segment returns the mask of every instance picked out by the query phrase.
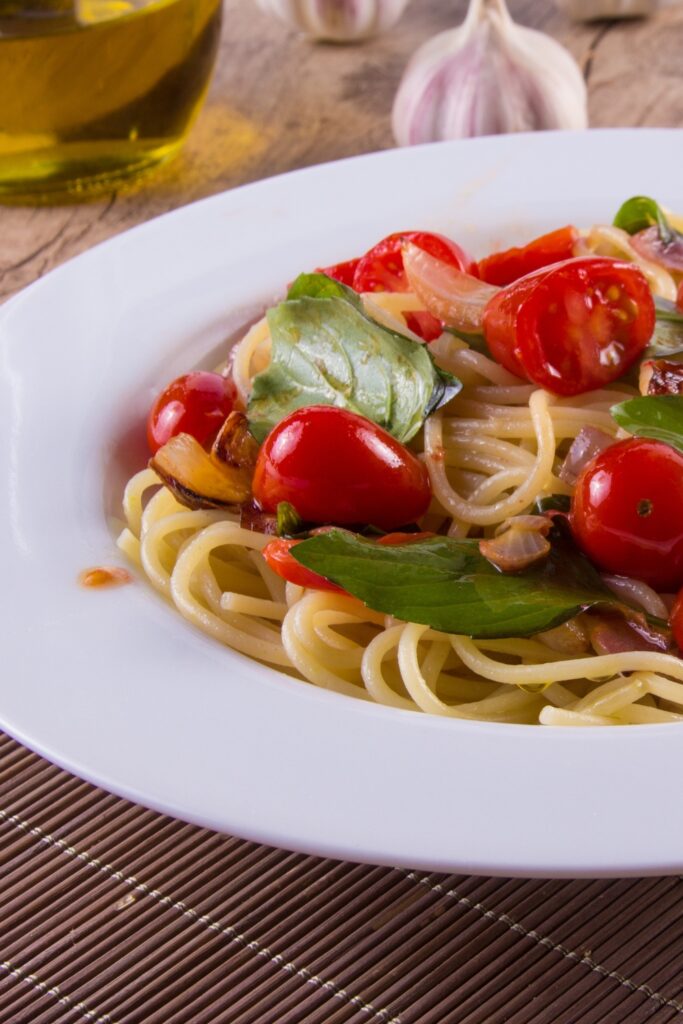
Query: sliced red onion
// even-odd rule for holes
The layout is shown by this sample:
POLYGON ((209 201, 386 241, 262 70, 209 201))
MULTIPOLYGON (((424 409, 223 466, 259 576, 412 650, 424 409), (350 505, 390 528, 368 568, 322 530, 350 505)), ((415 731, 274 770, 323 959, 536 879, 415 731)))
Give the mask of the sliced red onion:
POLYGON ((572 443, 558 474, 559 479, 571 486, 574 486, 582 470, 590 461, 615 442, 614 438, 605 432, 595 427, 589 426, 582 428, 572 443))
POLYGON ((641 256, 656 263, 670 271, 683 272, 683 236, 675 233, 672 240, 668 242, 662 241, 658 226, 652 226, 632 235, 631 242, 634 250, 641 256))
POLYGON ((491 297, 499 291, 498 287, 490 285, 441 261, 412 243, 406 242, 402 249, 404 268, 412 289, 428 311, 448 326, 467 333, 481 333, 484 309, 491 297))
POLYGON ((627 577, 603 574, 602 578, 604 582, 613 593, 628 603, 641 608, 648 614, 664 620, 668 620, 669 612, 667 606, 658 593, 642 581, 627 577))
POLYGON ((652 651, 667 652, 671 647, 671 637, 668 632, 660 631, 634 620, 627 620, 619 615, 595 613, 590 615, 591 623, 589 629, 590 643, 597 655, 625 653, 632 651, 652 651))
POLYGON ((497 568, 504 572, 517 572, 525 569, 547 556, 550 550, 550 544, 546 536, 552 525, 550 519, 544 516, 535 516, 530 515, 514 517, 505 521, 494 538, 480 540, 479 545, 480 553, 497 568))
POLYGON ((259 508, 251 501, 240 506, 240 526, 244 529, 269 535, 277 536, 277 518, 275 514, 265 512, 259 508))

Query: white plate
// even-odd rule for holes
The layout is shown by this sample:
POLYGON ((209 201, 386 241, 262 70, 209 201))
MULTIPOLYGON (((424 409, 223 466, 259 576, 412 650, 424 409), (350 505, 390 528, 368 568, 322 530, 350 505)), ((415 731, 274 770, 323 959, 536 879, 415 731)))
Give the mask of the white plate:
POLYGON ((187 820, 271 844, 357 860, 485 873, 563 875, 680 872, 683 868, 683 819, 677 812, 683 768, 683 734, 679 725, 576 730, 470 723, 389 709, 330 694, 261 667, 193 630, 142 581, 112 590, 86 591, 75 582, 83 567, 121 561, 113 542, 123 480, 145 460, 142 422, 154 391, 180 372, 214 361, 220 340, 300 270, 352 257, 394 229, 440 229, 477 253, 565 224, 609 220, 624 197, 650 193, 671 207, 683 209, 680 132, 642 130, 505 137, 387 152, 286 175, 203 201, 123 234, 60 268, 8 303, 0 313, 0 527, 3 585, 0 723, 11 735, 77 774, 126 797, 187 820))

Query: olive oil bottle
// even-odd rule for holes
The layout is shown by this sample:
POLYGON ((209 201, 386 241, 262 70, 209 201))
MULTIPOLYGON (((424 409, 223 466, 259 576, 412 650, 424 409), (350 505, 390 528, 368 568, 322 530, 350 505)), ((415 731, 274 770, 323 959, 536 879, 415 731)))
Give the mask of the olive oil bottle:
POLYGON ((206 91, 218 43, 222 0, 0 0, 0 201, 56 201, 68 194, 84 197, 151 166, 177 152, 206 91))

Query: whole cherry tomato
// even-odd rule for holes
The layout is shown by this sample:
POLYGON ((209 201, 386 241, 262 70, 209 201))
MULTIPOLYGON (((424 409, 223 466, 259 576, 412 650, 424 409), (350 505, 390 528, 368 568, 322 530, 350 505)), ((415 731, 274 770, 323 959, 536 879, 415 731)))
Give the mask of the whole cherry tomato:
POLYGON ((353 412, 329 406, 313 406, 295 411, 279 423, 268 435, 258 454, 252 485, 254 498, 265 511, 274 512, 279 502, 290 502, 304 521, 321 524, 372 524, 387 530, 414 521, 427 510, 431 496, 428 474, 423 464, 411 452, 375 423, 353 412))
POLYGON ((536 270, 558 262, 574 257, 574 246, 579 236, 577 229, 572 226, 566 226, 539 237, 522 247, 514 247, 504 251, 495 253, 479 261, 478 265, 479 277, 484 281, 493 285, 504 286, 536 270))
POLYGON ((325 578, 302 565, 291 555, 291 548, 296 544, 302 542, 298 539, 277 538, 269 542, 262 551, 265 561, 276 574, 287 581, 300 586, 331 591, 339 593, 346 593, 343 589, 325 578))
POLYGON ((196 371, 178 378, 168 385, 155 401, 148 416, 147 425, 147 438, 152 455, 171 438, 180 433, 189 433, 201 444, 205 445, 213 440, 227 417, 234 408, 237 392, 232 380, 216 373, 201 371, 196 371))
POLYGON ((683 454, 659 441, 642 438, 631 438, 608 447, 585 467, 577 481, 570 514, 570 524, 577 543, 593 562, 607 572, 639 579, 656 588, 667 591, 678 589, 683 583, 683 454))
POLYGON ((372 248, 360 259, 354 275, 353 286, 357 292, 387 291, 392 292, 403 292, 409 290, 409 283, 403 267, 402 248, 404 242, 409 241, 444 262, 468 273, 477 274, 476 263, 454 242, 442 235, 417 231, 396 232, 385 238, 372 248))
POLYGON ((506 369, 559 395, 570 396, 598 388, 621 377, 637 359, 652 335, 655 319, 654 302, 647 282, 640 270, 633 265, 603 257, 589 257, 569 260, 534 272, 503 288, 488 301, 483 316, 484 335, 493 355, 506 369))
POLYGON ((324 268, 320 268, 315 272, 324 274, 332 278, 349 287, 353 287, 353 280, 359 262, 358 258, 347 261, 324 268))

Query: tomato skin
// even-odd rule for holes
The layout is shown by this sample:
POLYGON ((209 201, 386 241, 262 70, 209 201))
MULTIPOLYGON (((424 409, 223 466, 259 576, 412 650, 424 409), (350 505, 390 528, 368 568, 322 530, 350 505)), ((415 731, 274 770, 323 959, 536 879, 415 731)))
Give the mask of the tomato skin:
POLYGON ((271 569, 279 576, 289 582, 304 587, 330 591, 338 593, 346 593, 342 588, 302 565, 291 555, 291 548, 302 541, 295 539, 278 538, 269 542, 262 551, 263 557, 271 569))
POLYGON ((503 288, 489 300, 483 314, 484 335, 495 359, 511 372, 559 395, 571 396, 598 388, 621 377, 637 359, 646 346, 654 329, 655 317, 654 302, 647 281, 639 269, 631 264, 604 257, 583 257, 566 261, 534 272, 503 288))
POLYGON ((673 591, 683 584, 683 455, 663 442, 642 438, 631 438, 608 447, 585 467, 577 481, 569 518, 575 540, 588 557, 604 571, 638 579, 660 590, 673 591))
POLYGON ((202 446, 212 442, 227 417, 233 410, 237 396, 236 388, 232 380, 219 374, 205 371, 196 371, 175 379, 158 395, 149 413, 147 421, 147 441, 153 455, 171 438, 181 433, 190 433, 202 446))
POLYGON ((431 498, 429 479, 425 466, 406 448, 376 424, 352 412, 329 406, 312 406, 292 412, 270 432, 261 448, 257 459, 252 486, 255 499, 265 511, 274 512, 279 502, 286 501, 292 504, 304 521, 321 524, 372 524, 387 530, 414 521, 426 511, 431 498))
POLYGON ((359 262, 359 258, 355 258, 329 267, 316 269, 316 273, 322 273, 332 278, 349 287, 353 287, 353 280, 359 262))
POLYGON ((443 326, 438 319, 426 310, 419 310, 415 311, 406 311, 403 315, 406 321, 406 326, 428 344, 440 337, 443 332, 443 326))
POLYGON ((574 246, 579 237, 576 227, 569 225, 539 237, 521 247, 514 247, 504 251, 494 253, 478 262, 478 270, 480 279, 492 285, 504 286, 532 272, 552 264, 570 259, 574 256, 574 246))
POLYGON ((378 291, 403 292, 411 290, 403 267, 402 248, 405 241, 410 241, 433 256, 458 269, 477 276, 477 265, 458 244, 441 235, 427 232, 413 231, 405 231, 389 235, 372 248, 360 259, 354 275, 353 286, 357 292, 373 292, 378 291))

